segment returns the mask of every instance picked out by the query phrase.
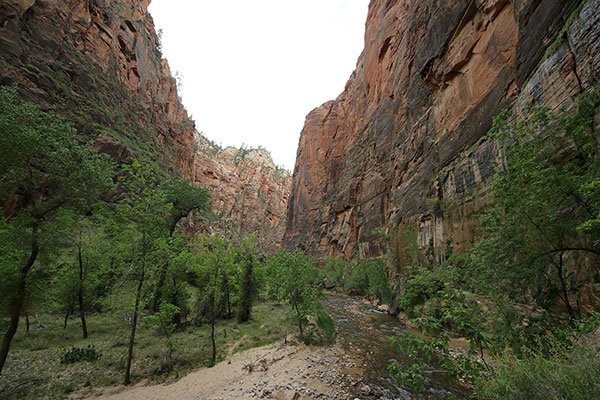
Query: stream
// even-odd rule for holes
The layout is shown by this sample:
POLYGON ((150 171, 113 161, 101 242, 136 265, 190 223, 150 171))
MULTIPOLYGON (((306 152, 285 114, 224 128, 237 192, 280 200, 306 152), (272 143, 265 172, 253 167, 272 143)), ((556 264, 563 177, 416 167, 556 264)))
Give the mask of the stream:
MULTIPOLYGON (((406 336, 409 331, 403 322, 397 318, 379 311, 373 305, 367 304, 360 299, 338 295, 329 295, 323 300, 323 304, 335 322, 337 333, 337 342, 342 351, 341 359, 344 372, 360 383, 356 388, 356 396, 362 398, 397 399, 469 399, 469 393, 467 389, 454 383, 449 383, 444 374, 430 374, 427 378, 425 384, 426 392, 419 394, 414 394, 398 386, 393 378, 389 376, 387 368, 391 360, 395 360, 408 368, 412 364, 402 353, 392 348, 390 341, 391 336, 406 336)), ((432 370, 437 368, 428 365, 432 370)))

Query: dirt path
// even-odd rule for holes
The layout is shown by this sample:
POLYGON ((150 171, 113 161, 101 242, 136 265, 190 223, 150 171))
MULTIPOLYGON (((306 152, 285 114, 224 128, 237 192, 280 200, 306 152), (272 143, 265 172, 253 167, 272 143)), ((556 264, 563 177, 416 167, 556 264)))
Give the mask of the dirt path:
POLYGON ((279 343, 238 353, 212 368, 201 369, 186 376, 175 383, 164 385, 106 388, 99 397, 91 397, 96 399, 151 400, 176 399, 180 400, 205 399, 227 399, 268 398, 284 400, 315 399, 355 399, 350 393, 358 384, 354 379, 342 372, 345 363, 337 346, 311 347, 279 343))

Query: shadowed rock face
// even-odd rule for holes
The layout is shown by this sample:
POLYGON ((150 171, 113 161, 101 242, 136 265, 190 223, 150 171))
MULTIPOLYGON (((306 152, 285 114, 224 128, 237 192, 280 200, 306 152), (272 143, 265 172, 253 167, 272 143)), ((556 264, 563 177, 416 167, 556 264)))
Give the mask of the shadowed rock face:
POLYGON ((259 247, 269 254, 273 254, 281 247, 285 226, 288 198, 292 179, 289 172, 276 166, 273 162, 270 153, 263 149, 237 149, 233 147, 220 148, 199 134, 196 135, 197 150, 194 168, 194 183, 207 188, 211 191, 213 217, 202 220, 193 217, 190 222, 192 230, 205 230, 222 234, 235 241, 243 234, 251 234, 255 236, 259 247))
POLYGON ((80 132, 95 142, 99 148, 121 163, 134 157, 151 159, 169 167, 172 172, 177 171, 185 176, 192 177, 194 152, 193 139, 194 126, 177 97, 176 82, 172 77, 167 62, 161 58, 158 38, 147 7, 150 1, 118 0, 0 0, 0 84, 18 83, 21 95, 45 109, 56 111, 75 123, 80 132))
POLYGON ((362 258, 381 255, 382 247, 373 229, 382 227, 392 232, 392 248, 401 257, 404 247, 415 237, 421 247, 432 246, 436 257, 441 260, 448 245, 461 252, 475 236, 476 214, 483 210, 498 150, 485 136, 495 115, 514 104, 517 108, 529 101, 554 107, 571 104, 579 93, 592 87, 600 76, 599 48, 600 38, 600 0, 588 0, 582 8, 579 1, 527 0, 477 0, 431 1, 371 0, 366 24, 365 49, 343 93, 335 100, 326 103, 308 114, 300 139, 289 205, 285 242, 291 248, 302 244, 315 256, 350 256, 357 251, 362 258))

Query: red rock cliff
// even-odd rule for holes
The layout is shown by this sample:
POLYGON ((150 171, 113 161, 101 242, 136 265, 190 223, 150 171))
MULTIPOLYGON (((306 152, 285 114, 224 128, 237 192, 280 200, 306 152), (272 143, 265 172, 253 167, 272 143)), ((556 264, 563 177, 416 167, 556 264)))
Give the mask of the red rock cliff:
POLYGON ((54 110, 74 122, 81 133, 97 143, 99 147, 119 161, 126 161, 132 157, 151 159, 192 178, 194 150, 193 136, 194 128, 177 96, 175 79, 171 76, 167 62, 162 59, 159 42, 151 17, 147 10, 150 0, 1 0, 0 5, 0 84, 10 84, 17 82, 24 97, 47 110, 54 110))
POLYGON ((475 216, 485 205, 487 181, 494 173, 495 145, 484 139, 494 116, 511 104, 517 107, 527 101, 554 106, 571 103, 578 94, 596 84, 600 76, 600 0, 577 1, 531 0, 479 0, 431 1, 371 0, 366 24, 365 49, 343 93, 335 100, 326 103, 309 114, 300 138, 290 200, 285 240, 289 248, 304 244, 314 256, 351 256, 355 251, 362 257, 378 256, 383 252, 374 228, 381 227, 392 232, 392 246, 398 255, 407 243, 406 235, 413 231, 421 247, 433 244, 436 256, 441 259, 448 244, 460 251, 474 236, 475 216))
POLYGON ((233 147, 222 149, 199 134, 196 136, 197 150, 195 161, 195 182, 199 185, 207 188, 211 191, 213 217, 195 223, 208 230, 221 233, 235 240, 241 234, 251 234, 256 237, 258 245, 271 255, 281 247, 284 232, 291 179, 289 172, 276 166, 273 162, 270 153, 263 149, 237 149, 233 147))

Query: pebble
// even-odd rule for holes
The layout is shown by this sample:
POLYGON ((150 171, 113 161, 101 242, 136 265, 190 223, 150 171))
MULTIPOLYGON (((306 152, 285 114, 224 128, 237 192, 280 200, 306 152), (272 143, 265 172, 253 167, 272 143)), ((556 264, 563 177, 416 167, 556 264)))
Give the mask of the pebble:
POLYGON ((371 392, 371 388, 367 385, 363 385, 360 390, 361 393, 365 395, 369 395, 371 392))

